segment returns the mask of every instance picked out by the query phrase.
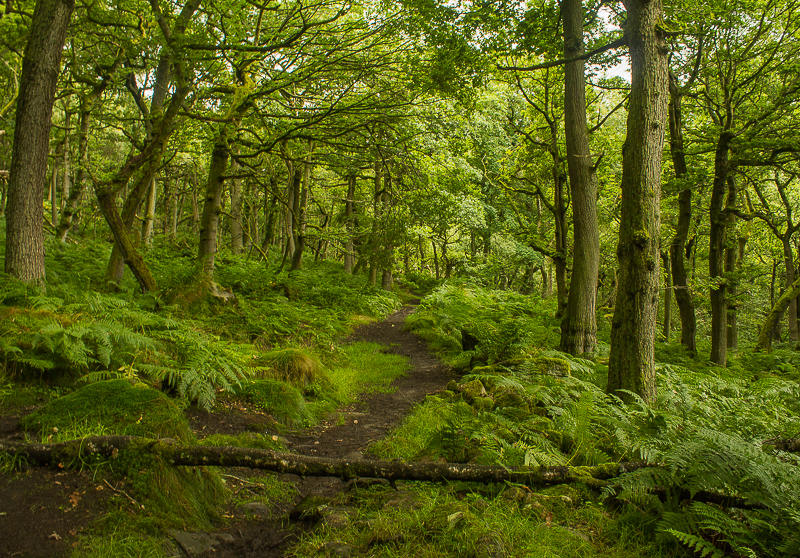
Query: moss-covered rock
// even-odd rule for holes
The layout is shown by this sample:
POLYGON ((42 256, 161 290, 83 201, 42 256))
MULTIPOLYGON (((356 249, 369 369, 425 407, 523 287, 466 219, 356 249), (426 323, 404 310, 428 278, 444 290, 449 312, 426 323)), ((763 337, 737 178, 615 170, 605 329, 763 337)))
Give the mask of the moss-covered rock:
POLYGON ((37 411, 26 417, 22 422, 24 428, 46 434, 57 434, 60 439, 76 438, 88 435, 110 434, 152 437, 165 437, 188 441, 193 437, 180 405, 162 392, 142 384, 133 384, 124 378, 93 383, 52 401, 37 411))
POLYGON ((533 362, 534 368, 538 373, 561 377, 571 376, 571 370, 570 363, 564 359, 555 357, 549 357, 539 356, 533 362))
POLYGON ((471 401, 476 398, 481 397, 487 397, 488 394, 483 384, 480 380, 476 379, 461 384, 457 387, 458 391, 462 394, 467 401, 471 401))
POLYGON ((271 415, 280 422, 290 424, 301 424, 310 420, 311 414, 301 393, 297 388, 285 382, 269 379, 265 379, 252 382, 244 386, 241 391, 241 395, 257 405, 263 410, 271 415))
POLYGON ((285 348, 271 351, 259 356, 255 363, 258 375, 262 377, 268 376, 286 381, 298 386, 304 387, 318 380, 322 375, 323 367, 319 359, 314 355, 306 350, 294 348, 285 348))

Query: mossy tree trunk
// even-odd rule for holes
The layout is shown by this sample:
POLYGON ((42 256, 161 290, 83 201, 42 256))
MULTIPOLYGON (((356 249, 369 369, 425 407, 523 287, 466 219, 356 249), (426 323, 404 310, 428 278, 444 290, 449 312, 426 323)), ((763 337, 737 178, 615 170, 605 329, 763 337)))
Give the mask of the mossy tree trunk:
POLYGON ((681 343, 692 356, 696 354, 696 321, 695 308, 689 288, 686 267, 686 249, 692 217, 692 187, 686 181, 688 172, 684 147, 682 110, 681 109, 681 94, 675 76, 669 73, 669 90, 670 94, 669 111, 670 150, 676 179, 680 182, 681 188, 678 197, 678 220, 675 235, 670 246, 670 260, 672 275, 672 286, 679 312, 681 324, 681 343))
POLYGON ((576 355, 590 354, 594 352, 597 341, 596 308, 596 297, 600 252, 597 216, 597 182, 589 147, 589 134, 586 121, 585 76, 585 60, 573 60, 583 55, 584 50, 583 33, 583 6, 581 0, 563 0, 562 11, 564 31, 564 58, 571 61, 565 65, 565 121, 566 149, 573 213, 573 265, 567 302, 561 324, 560 350, 576 355))
POLYGON ((45 279, 43 221, 44 217, 42 202, 46 181, 52 111, 66 33, 74 6, 74 0, 37 0, 23 57, 17 106, 11 165, 9 171, 6 229, 5 273, 27 282, 43 283, 45 279))
POLYGON ((648 401, 654 400, 656 392, 654 352, 656 320, 659 297, 659 247, 661 167, 668 99, 666 48, 660 25, 663 18, 662 0, 626 0, 627 13, 626 35, 630 50, 632 77, 627 126, 627 135, 623 150, 622 200, 619 241, 617 252, 620 265, 615 310, 612 325, 608 384, 607 389, 611 394, 623 389, 633 391, 648 401))
POLYGON ((727 360, 727 311, 728 305, 726 280, 724 272, 724 261, 726 237, 727 217, 725 210, 725 198, 727 190, 727 182, 730 170, 730 143, 733 136, 726 128, 718 139, 715 152, 715 168, 709 212, 710 221, 709 242, 709 265, 711 316, 711 361, 725 367, 727 360))

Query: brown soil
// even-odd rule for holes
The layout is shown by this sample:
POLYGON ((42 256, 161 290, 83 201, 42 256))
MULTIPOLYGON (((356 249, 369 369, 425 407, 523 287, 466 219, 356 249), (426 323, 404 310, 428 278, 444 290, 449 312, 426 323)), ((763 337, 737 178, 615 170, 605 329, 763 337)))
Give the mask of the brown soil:
MULTIPOLYGON (((392 393, 371 394, 314 428, 290 435, 287 440, 290 450, 311 455, 344 457, 357 456, 372 442, 383 437, 407 415, 412 406, 422 401, 426 395, 443 388, 451 377, 448 369, 431 355, 421 340, 404 329, 404 321, 414 308, 406 306, 383 321, 359 327, 347 341, 367 341, 383 344, 386 351, 410 358, 410 372, 394 382, 392 393)), ((107 509, 107 500, 114 490, 80 472, 33 468, 24 472, 0 476, 0 557, 54 557, 67 555, 81 532, 107 509)), ((294 483, 297 489, 295 500, 280 506, 237 506, 228 510, 229 523, 225 529, 216 533, 198 533, 196 539, 213 539, 213 548, 188 554, 194 557, 237 558, 282 556, 301 533, 317 524, 321 516, 301 510, 307 502, 330 502, 335 496, 354 485, 335 478, 304 478, 284 474, 283 479, 294 483)), ((234 434, 248 431, 263 432, 273 430, 274 421, 267 415, 233 400, 217 412, 189 411, 190 424, 200 437, 216 433, 234 434)), ((248 480, 254 473, 247 469, 231 469, 227 480, 234 491, 246 490, 257 494, 257 486, 248 480)), ((18 416, 1 416, 0 421, 0 439, 21 439, 18 416)))
POLYGON ((95 483, 85 474, 72 471, 60 471, 43 468, 33 468, 24 472, 0 477, 0 557, 49 558, 68 554, 72 542, 91 521, 103 513, 110 490, 102 484, 95 483))

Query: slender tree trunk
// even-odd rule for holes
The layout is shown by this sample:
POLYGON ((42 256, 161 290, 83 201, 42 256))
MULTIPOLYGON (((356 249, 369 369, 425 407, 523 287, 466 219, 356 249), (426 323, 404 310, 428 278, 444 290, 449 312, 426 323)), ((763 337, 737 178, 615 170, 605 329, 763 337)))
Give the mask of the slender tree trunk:
POLYGON ((735 180, 733 176, 728 176, 727 180, 728 190, 725 210, 726 216, 726 223, 725 264, 724 262, 727 301, 726 316, 726 345, 729 350, 734 350, 738 347, 737 302, 737 287, 738 281, 736 273, 739 259, 738 241, 735 236, 736 220, 735 210, 738 204, 738 194, 735 180))
POLYGON ((150 246, 152 242, 154 227, 157 198, 157 182, 153 176, 147 189, 144 219, 142 225, 141 236, 142 244, 145 246, 150 246))
POLYGON ((58 217, 58 202, 57 198, 58 178, 58 168, 57 159, 54 157, 49 190, 49 196, 51 212, 51 222, 55 227, 58 217))
POLYGON ((620 265, 616 303, 612 326, 607 391, 629 390, 640 395, 645 401, 654 401, 656 393, 654 351, 656 320, 659 297, 659 281, 660 175, 668 97, 666 49, 660 27, 663 17, 662 0, 626 0, 627 14, 626 34, 630 49, 632 76, 626 139, 623 149, 622 200, 619 244, 617 250, 620 265))
POLYGON ((303 164, 302 179, 300 184, 299 201, 295 215, 295 229, 296 243, 295 250, 292 255, 291 270, 299 270, 302 266, 302 258, 306 243, 307 213, 307 207, 309 195, 312 166, 313 141, 308 143, 308 152, 303 164))
POLYGON ((664 296, 663 325, 663 329, 662 331, 665 342, 669 342, 671 330, 672 306, 672 295, 673 289, 671 283, 671 270, 669 253, 662 253, 662 261, 664 266, 666 282, 666 286, 664 289, 664 296))
POLYGON ((727 292, 724 274, 725 231, 727 222, 724 205, 729 169, 729 149, 732 136, 729 132, 723 131, 718 139, 715 156, 715 169, 710 206, 709 273, 711 284, 710 294, 712 321, 711 328, 711 360, 725 367, 727 360, 727 292))
POLYGON ((198 251, 198 260, 202 273, 208 278, 213 277, 217 247, 217 240, 222 193, 224 182, 224 176, 227 169, 230 155, 230 137, 231 131, 229 126, 225 123, 220 130, 213 147, 206 188, 202 215, 200 223, 200 235, 198 251))
POLYGON ((554 170, 556 174, 554 186, 554 204, 555 251, 553 259, 555 268, 556 290, 558 301, 556 317, 561 318, 565 311, 568 297, 567 274, 567 248, 566 211, 564 197, 564 187, 565 182, 563 174, 554 164, 554 170))
MULTIPOLYGON (((65 116, 65 135, 63 145, 62 174, 62 179, 59 206, 59 212, 63 212, 65 206, 70 194, 71 184, 71 169, 70 146, 69 137, 71 114, 67 109, 65 116)), ((58 223, 54 221, 52 226, 56 227, 58 223)))
POLYGON ((79 115, 78 156, 78 165, 75 180, 63 209, 56 231, 56 237, 61 243, 65 242, 69 232, 74 225, 85 188, 85 179, 88 162, 88 136, 91 117, 91 110, 96 99, 91 96, 84 100, 79 115))
POLYGON ((800 277, 798 277, 784 292, 778 299, 767 315, 760 329, 756 346, 756 351, 771 351, 773 336, 777 322, 779 322, 789 305, 791 300, 800 296, 800 277))
MULTIPOLYGON (((791 233, 787 230, 786 234, 782 237, 782 242, 785 272, 784 273, 784 281, 785 289, 788 291, 795 280, 795 273, 793 249, 791 242, 791 233)), ((793 298, 789 302, 787 309, 787 314, 790 339, 795 342, 798 341, 798 302, 797 298, 793 298)))
MULTIPOLYGON (((231 207, 230 229, 231 239, 231 251, 235 254, 240 254, 243 249, 243 202, 241 182, 236 178, 232 178, 230 185, 231 207)), ((235 162, 230 166, 233 170, 235 167, 235 162)))
MULTIPOLYGON (((689 290, 685 262, 686 245, 692 218, 692 188, 687 184, 682 184, 678 197, 678 221, 675 235, 670 246, 670 260, 672 271, 672 282, 681 322, 681 343, 692 357, 696 354, 696 321, 694 303, 689 290)), ((670 72, 669 79, 670 102, 669 109, 670 151, 676 178, 680 181, 685 181, 687 176, 687 167, 684 147, 681 98, 675 76, 670 72)))
MULTIPOLYGON (((585 63, 582 59, 566 63, 565 69, 565 126, 567 158, 573 209, 573 266, 567 303, 561 325, 560 350, 576 355, 593 353, 597 344, 596 297, 600 250, 596 205, 597 201, 597 184, 589 147, 589 135, 586 122, 585 79, 585 63)), ((567 60, 583 55, 583 6, 581 0, 563 0, 562 5, 562 15, 564 23, 564 55, 567 60)))
POLYGON ((344 271, 349 274, 353 273, 354 260, 355 256, 354 251, 354 235, 353 224, 356 178, 355 174, 348 177, 348 184, 345 205, 345 226, 347 238, 345 246, 344 263, 344 271))
POLYGON ((42 198, 46 181, 52 111, 55 92, 66 34, 75 0, 37 0, 24 53, 17 105, 13 148, 8 189, 6 231, 5 273, 27 282, 44 283, 45 278, 42 198))

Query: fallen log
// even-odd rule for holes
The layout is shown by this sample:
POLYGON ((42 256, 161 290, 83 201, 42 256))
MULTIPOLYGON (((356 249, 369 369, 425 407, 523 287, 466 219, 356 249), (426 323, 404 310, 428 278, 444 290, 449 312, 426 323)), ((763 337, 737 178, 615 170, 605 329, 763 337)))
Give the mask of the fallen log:
POLYGON ((182 445, 171 439, 154 439, 126 436, 97 436, 50 444, 0 442, 0 451, 25 460, 30 464, 72 466, 94 457, 116 459, 121 451, 138 451, 157 456, 175 466, 235 466, 308 476, 325 476, 349 479, 363 477, 393 480, 442 481, 466 481, 483 483, 512 482, 533 487, 578 482, 597 487, 605 485, 607 480, 628 472, 654 465, 643 462, 608 463, 603 465, 580 467, 564 466, 509 469, 502 467, 471 464, 428 462, 408 463, 397 461, 328 458, 242 447, 192 446, 182 445))
POLYGON ((762 442, 764 446, 772 447, 779 450, 791 453, 800 453, 800 438, 792 438, 788 439, 773 439, 762 442))

